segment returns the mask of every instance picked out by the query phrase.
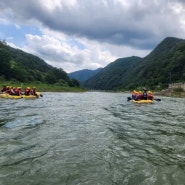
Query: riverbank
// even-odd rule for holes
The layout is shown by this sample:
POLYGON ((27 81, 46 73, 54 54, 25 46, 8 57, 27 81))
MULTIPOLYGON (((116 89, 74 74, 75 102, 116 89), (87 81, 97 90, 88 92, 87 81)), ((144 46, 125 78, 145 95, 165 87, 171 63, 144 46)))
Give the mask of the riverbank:
POLYGON ((63 85, 48 84, 38 83, 33 82, 27 83, 23 83, 11 81, 3 81, 5 82, 0 82, 0 88, 4 86, 4 85, 9 86, 17 87, 21 87, 22 91, 23 90, 27 87, 33 88, 31 87, 36 87, 37 91, 44 92, 84 92, 85 90, 84 88, 80 87, 70 87, 65 85, 61 86, 63 85))
MULTIPOLYGON (((23 83, 15 81, 2 81, 4 82, 0 82, 0 88, 4 86, 4 85, 9 86, 17 87, 21 87, 23 91, 26 87, 28 87, 33 88, 31 87, 36 87, 37 91, 42 92, 84 92, 88 90, 82 87, 70 87, 65 85, 47 84, 35 82, 29 83, 23 83)), ((154 96, 161 96, 172 97, 176 97, 185 98, 185 91, 181 88, 169 88, 161 91, 155 92, 154 91, 154 96)), ((109 92, 107 91, 97 90, 98 91, 94 90, 92 91, 97 92, 109 92)), ((123 91, 125 92, 132 93, 128 91, 127 91, 123 91)), ((110 92, 117 92, 115 91, 109 91, 110 92)))
POLYGON ((160 96, 173 97, 185 98, 185 91, 181 90, 171 89, 165 89, 167 90, 163 90, 159 92, 155 92, 154 94, 156 97, 156 95, 160 96))

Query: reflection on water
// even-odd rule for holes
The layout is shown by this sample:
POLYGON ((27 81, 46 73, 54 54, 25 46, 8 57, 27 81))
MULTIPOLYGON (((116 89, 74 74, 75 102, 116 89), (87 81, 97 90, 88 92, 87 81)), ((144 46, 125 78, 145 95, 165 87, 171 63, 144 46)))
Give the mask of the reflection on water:
POLYGON ((86 92, 88 93, 45 93, 43 97, 35 100, 9 100, 0 99, 0 185, 28 185, 30 184, 49 185, 53 184, 58 185, 66 184, 73 185, 113 185, 122 184, 126 185, 147 184, 184 184, 185 179, 184 174, 185 159, 184 155, 185 147, 184 143, 185 139, 185 112, 184 110, 185 100, 178 98, 169 98, 161 97, 162 101, 151 105, 136 105, 126 101, 128 94, 114 93, 86 92))

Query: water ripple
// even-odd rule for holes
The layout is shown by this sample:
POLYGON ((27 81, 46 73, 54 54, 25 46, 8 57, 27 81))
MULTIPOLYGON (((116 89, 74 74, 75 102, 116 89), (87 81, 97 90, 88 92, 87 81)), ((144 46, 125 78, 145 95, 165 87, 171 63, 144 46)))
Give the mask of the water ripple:
POLYGON ((185 159, 184 155, 185 149, 185 123, 184 125, 185 115, 184 108, 185 100, 178 98, 169 98, 161 97, 162 101, 151 105, 136 105, 126 101, 128 94, 114 93, 86 92, 88 93, 45 93, 44 97, 36 100, 0 100, 0 184, 5 185, 21 185, 30 184, 48 185, 52 184, 59 185, 67 184, 74 185, 78 184, 99 185, 117 185, 115 184, 134 185, 183 184, 185 180, 184 173, 185 167, 185 159))

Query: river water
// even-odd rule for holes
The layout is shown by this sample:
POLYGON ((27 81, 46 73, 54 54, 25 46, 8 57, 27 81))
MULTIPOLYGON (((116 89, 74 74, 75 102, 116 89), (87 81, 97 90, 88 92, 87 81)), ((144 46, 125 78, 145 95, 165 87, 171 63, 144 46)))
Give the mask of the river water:
POLYGON ((162 102, 155 102, 155 104, 141 105, 136 105, 127 101, 128 94, 120 93, 87 92, 83 93, 43 93, 43 97, 35 100, 28 100, 22 99, 16 100, 0 99, 0 184, 3 185, 123 185, 184 185, 185 177, 185 99, 176 98, 160 97, 162 102))

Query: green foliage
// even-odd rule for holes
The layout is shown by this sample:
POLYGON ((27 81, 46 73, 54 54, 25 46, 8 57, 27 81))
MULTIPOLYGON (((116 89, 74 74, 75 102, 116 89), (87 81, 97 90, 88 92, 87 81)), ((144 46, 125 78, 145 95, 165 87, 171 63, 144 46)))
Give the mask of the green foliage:
POLYGON ((79 87, 78 83, 73 80, 72 80, 68 77, 67 73, 60 68, 57 68, 47 64, 46 62, 38 57, 33 55, 11 47, 7 45, 4 41, 0 41, 0 76, 2 76, 5 80, 9 80, 10 81, 14 79, 20 82, 28 82, 37 81, 41 83, 56 84, 56 83, 60 84, 62 80, 63 81, 64 81, 66 85, 64 86, 75 86, 79 87))
POLYGON ((130 77, 130 72, 134 67, 141 59, 140 57, 129 57, 127 58, 121 58, 111 63, 100 71, 100 72, 85 82, 85 87, 92 89, 111 90, 116 90, 123 86, 125 84, 127 84, 128 80, 130 77))
POLYGON ((19 86, 23 88, 22 89, 23 91, 26 87, 30 86, 28 87, 36 87, 37 91, 44 92, 48 92, 46 91, 53 92, 84 92, 85 90, 84 88, 78 87, 69 87, 68 84, 65 83, 65 85, 49 84, 38 82, 34 82, 20 83, 19 81, 13 80, 9 81, 5 81, 5 79, 4 78, 0 76, 0 87, 2 87, 4 85, 11 85, 15 87, 19 86))
POLYGON ((0 48, 0 67, 1 65, 0 70, 0 75, 2 75, 6 76, 7 79, 10 79, 11 75, 11 70, 9 60, 10 62, 10 56, 9 52, 5 49, 4 48, 0 48))
POLYGON ((68 84, 69 84, 70 87, 79 87, 80 85, 80 83, 75 79, 71 79, 68 84))

